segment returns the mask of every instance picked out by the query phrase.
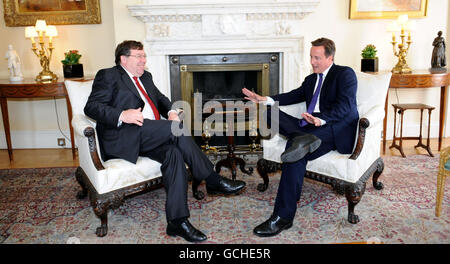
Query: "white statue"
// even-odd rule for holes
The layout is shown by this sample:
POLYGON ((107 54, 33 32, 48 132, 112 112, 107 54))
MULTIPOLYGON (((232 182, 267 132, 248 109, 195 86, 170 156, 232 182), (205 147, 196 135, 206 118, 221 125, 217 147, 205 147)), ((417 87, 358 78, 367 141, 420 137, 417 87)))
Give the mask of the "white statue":
POLYGON ((21 81, 23 80, 23 76, 21 70, 21 62, 19 57, 17 53, 13 48, 11 44, 9 45, 8 46, 8 50, 6 53, 5 57, 8 61, 8 67, 10 70, 10 81, 21 81))

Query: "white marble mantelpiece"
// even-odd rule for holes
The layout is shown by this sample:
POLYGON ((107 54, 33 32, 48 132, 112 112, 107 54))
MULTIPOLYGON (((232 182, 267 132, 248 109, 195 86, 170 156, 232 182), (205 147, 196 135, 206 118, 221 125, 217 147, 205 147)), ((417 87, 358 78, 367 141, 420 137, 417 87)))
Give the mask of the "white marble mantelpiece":
POLYGON ((306 75, 307 69, 304 64, 304 39, 299 21, 315 10, 321 0, 196 0, 192 1, 170 0, 143 0, 142 4, 128 5, 129 13, 145 24, 144 46, 149 58, 147 64, 154 77, 156 84, 166 94, 170 96, 168 56, 186 54, 217 54, 240 53, 280 52, 282 61, 282 72, 280 78, 282 91, 294 89, 306 75))

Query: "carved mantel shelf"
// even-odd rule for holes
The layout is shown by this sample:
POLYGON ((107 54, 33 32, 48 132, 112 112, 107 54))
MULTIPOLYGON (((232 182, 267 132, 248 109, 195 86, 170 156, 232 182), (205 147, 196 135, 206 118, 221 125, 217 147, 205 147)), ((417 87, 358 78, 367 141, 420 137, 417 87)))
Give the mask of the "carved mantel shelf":
POLYGON ((288 21, 300 20, 315 10, 321 0, 261 0, 247 1, 225 0, 191 1, 187 3, 180 1, 170 1, 150 0, 141 4, 128 6, 130 14, 145 23, 147 28, 147 38, 158 39, 190 39, 222 37, 243 36, 265 36, 294 35, 299 33, 294 30, 295 26, 288 21))
POLYGON ((153 74, 155 82, 165 95, 170 95, 170 86, 169 57, 173 55, 194 54, 234 54, 257 53, 279 53, 283 70, 280 77, 282 85, 281 90, 296 88, 310 71, 306 64, 308 56, 304 54, 304 30, 300 21, 309 14, 315 12, 321 0, 176 0, 142 0, 140 4, 128 5, 129 14, 144 23, 145 32, 141 39, 144 43, 144 48, 149 58, 147 64, 148 68, 153 74))
POLYGON ((151 16, 157 16, 162 18, 168 16, 204 15, 213 14, 213 15, 220 14, 275 14, 279 13, 284 14, 293 13, 306 15, 314 11, 320 0, 273 1, 238 2, 214 1, 214 0, 207 3, 170 3, 170 1, 165 1, 160 3, 153 1, 147 4, 132 5, 128 5, 128 8, 133 16, 140 18, 151 16))

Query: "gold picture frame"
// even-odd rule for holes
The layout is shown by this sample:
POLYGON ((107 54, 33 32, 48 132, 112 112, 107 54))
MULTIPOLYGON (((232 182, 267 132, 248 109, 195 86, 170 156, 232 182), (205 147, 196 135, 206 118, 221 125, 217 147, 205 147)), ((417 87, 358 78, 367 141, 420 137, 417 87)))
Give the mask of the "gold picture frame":
POLYGON ((101 18, 99 0, 28 0, 3 0, 5 25, 10 27, 21 26, 34 26, 37 19, 42 19, 46 20, 47 24, 54 25, 83 24, 101 24, 101 18))
POLYGON ((349 19, 389 19, 396 18, 400 15, 407 14, 411 18, 419 18, 426 17, 427 14, 428 0, 411 0, 408 2, 396 0, 378 0, 375 2, 372 0, 350 0, 350 4, 349 19))

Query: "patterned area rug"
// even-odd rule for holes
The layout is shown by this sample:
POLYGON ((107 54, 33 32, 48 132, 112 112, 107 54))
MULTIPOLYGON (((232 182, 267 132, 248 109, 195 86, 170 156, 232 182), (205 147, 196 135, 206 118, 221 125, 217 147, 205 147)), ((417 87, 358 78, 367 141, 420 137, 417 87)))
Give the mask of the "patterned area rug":
MULTIPOLYGON (((386 188, 380 191, 375 190, 369 181, 364 195, 355 210, 361 220, 358 224, 354 225, 347 222, 347 202, 345 197, 336 194, 329 186, 306 179, 304 185, 293 227, 272 238, 259 238, 252 234, 253 227, 270 217, 279 180, 279 173, 271 174, 269 189, 263 193, 256 190, 257 184, 262 182, 256 172, 251 176, 238 174, 238 178, 247 181, 247 187, 241 195, 232 197, 208 196, 202 201, 198 201, 193 198, 189 187, 189 204, 192 224, 208 235, 207 243, 344 243, 351 242, 412 243, 450 243, 450 196, 448 192, 450 184, 447 180, 441 217, 435 217, 436 177, 439 157, 432 158, 422 155, 415 155, 405 159, 400 157, 385 157, 385 169, 380 178, 386 188)), ((87 199, 78 201, 75 197, 79 187, 74 177, 75 168, 49 168, 47 169, 28 169, 0 170, 0 243, 186 243, 184 239, 168 237, 165 233, 166 225, 164 209, 165 193, 162 188, 126 200, 123 206, 108 213, 109 232, 105 238, 98 238, 95 234, 95 230, 100 224, 87 199)), ((199 189, 205 191, 204 183, 199 189)), ((229 175, 228 171, 223 171, 223 175, 229 175)))

